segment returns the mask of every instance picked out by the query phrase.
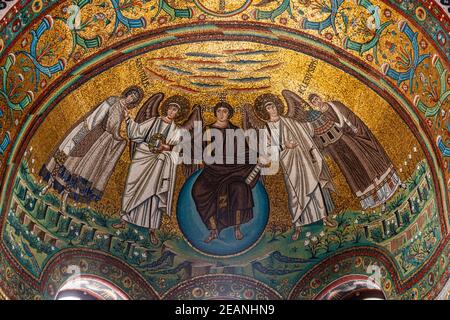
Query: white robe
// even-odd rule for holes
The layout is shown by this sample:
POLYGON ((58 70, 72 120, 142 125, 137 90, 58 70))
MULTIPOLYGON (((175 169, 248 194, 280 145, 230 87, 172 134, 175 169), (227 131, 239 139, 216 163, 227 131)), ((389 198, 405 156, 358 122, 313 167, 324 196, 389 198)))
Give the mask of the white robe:
MULTIPOLYGON (((168 128, 161 118, 153 118, 139 124, 130 119, 127 123, 127 133, 131 141, 137 143, 136 151, 130 165, 122 201, 122 210, 123 214, 122 218, 126 221, 139 226, 147 228, 156 229, 160 227, 162 212, 171 215, 171 210, 176 174, 176 166, 178 159, 178 154, 173 151, 166 151, 159 153, 152 153, 147 144, 153 134, 162 133, 168 128)), ((173 122, 167 132, 166 144, 175 145, 179 143, 180 139, 180 130, 173 122)))
POLYGON ((279 122, 269 122, 270 133, 273 141, 279 140, 280 147, 280 162, 284 175, 288 198, 289 209, 292 216, 292 222, 296 227, 313 223, 322 219, 327 216, 327 210, 326 205, 322 191, 326 188, 330 191, 334 189, 327 165, 312 138, 314 133, 312 127, 307 124, 303 124, 290 118, 280 117, 279 122), (286 143, 292 141, 299 145, 293 149, 288 149, 284 147, 286 143))
POLYGON ((120 126, 122 122, 124 107, 120 104, 120 97, 110 97, 86 115, 72 128, 64 139, 55 150, 55 152, 41 170, 40 174, 46 181, 50 180, 56 190, 60 192, 64 190, 71 192, 71 197, 78 201, 87 202, 99 200, 116 165, 126 146, 126 140, 120 136, 120 126), (67 157, 59 170, 55 159, 56 151, 64 153, 67 157), (59 171, 55 174, 54 170, 59 171))

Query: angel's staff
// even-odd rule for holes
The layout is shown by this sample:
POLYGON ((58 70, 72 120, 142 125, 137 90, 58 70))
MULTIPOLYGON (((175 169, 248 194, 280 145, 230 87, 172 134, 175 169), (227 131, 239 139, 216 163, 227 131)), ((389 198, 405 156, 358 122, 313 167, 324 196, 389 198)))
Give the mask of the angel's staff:
MULTIPOLYGON (((128 117, 127 122, 127 132, 130 142, 131 162, 122 199, 122 210, 121 222, 112 226, 118 229, 124 228, 127 222, 148 229, 151 243, 156 246, 159 242, 156 231, 160 227, 163 213, 171 215, 172 205, 176 176, 176 169, 179 152, 176 148, 183 143, 183 130, 192 131, 194 127, 195 121, 201 121, 200 108, 195 108, 189 115, 189 99, 179 95, 171 96, 160 105, 164 98, 164 93, 157 93, 148 99, 141 108, 134 121, 128 117)), ((195 168, 191 167, 185 169, 185 174, 191 174, 195 168)))
POLYGON ((259 96, 256 100, 253 108, 245 108, 244 117, 244 128, 250 129, 264 130, 272 146, 276 148, 275 153, 282 153, 279 162, 282 168, 286 183, 286 190, 289 196, 289 208, 295 230, 291 239, 295 241, 299 238, 302 226, 322 220, 324 224, 331 225, 331 222, 327 221, 327 215, 333 209, 330 193, 333 189, 332 179, 327 166, 312 137, 314 132, 308 122, 310 114, 303 99, 292 92, 286 90, 282 92, 289 108, 284 108, 283 101, 276 95, 270 93, 259 96))

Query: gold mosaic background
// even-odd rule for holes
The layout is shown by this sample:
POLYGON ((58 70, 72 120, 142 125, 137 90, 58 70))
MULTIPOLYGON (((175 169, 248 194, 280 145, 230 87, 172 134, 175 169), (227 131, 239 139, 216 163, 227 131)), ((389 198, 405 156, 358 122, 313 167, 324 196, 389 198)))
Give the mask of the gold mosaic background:
MULTIPOLYGON (((78 119, 109 96, 120 94, 128 85, 141 83, 136 60, 140 60, 143 66, 155 71, 160 70, 160 66, 169 64, 162 57, 172 57, 181 56, 186 52, 206 52, 220 54, 228 50, 248 49, 274 51, 269 57, 275 61, 284 61, 277 69, 264 72, 259 74, 272 78, 267 83, 270 88, 253 92, 249 91, 228 93, 227 100, 234 106, 241 106, 246 103, 252 103, 259 94, 270 92, 280 94, 283 89, 297 91, 311 61, 311 57, 284 49, 250 43, 212 42, 206 43, 183 45, 162 49, 128 61, 114 67, 92 79, 77 90, 71 93, 50 113, 33 138, 30 144, 33 148, 34 168, 36 174, 57 143, 78 119)), ((354 111, 369 127, 385 148, 397 169, 403 168, 399 175, 403 179, 413 172, 415 165, 423 156, 422 152, 412 153, 413 147, 419 145, 409 129, 389 104, 359 81, 325 62, 319 61, 309 88, 305 92, 305 98, 312 92, 318 93, 327 99, 341 101, 354 111), (409 161, 409 167, 403 165, 411 152, 415 161, 409 161)), ((119 217, 121 197, 130 160, 127 148, 119 162, 106 188, 104 199, 96 207, 107 215, 119 217)), ((163 92, 167 97, 174 94, 182 94, 189 98, 192 105, 198 104, 211 107, 218 102, 220 93, 229 91, 230 85, 225 83, 225 87, 219 89, 204 89, 197 93, 188 93, 170 87, 164 82, 150 79, 149 85, 143 86, 146 98, 157 92, 163 92)), ((287 196, 284 190, 284 182, 281 173, 267 179, 266 187, 271 201, 271 221, 280 221, 287 227, 291 225, 287 205, 287 196)), ((358 201, 351 193, 343 175, 332 161, 328 161, 332 170, 333 180, 338 191, 334 196, 337 208, 336 213, 343 209, 358 209, 358 201)), ((193 64, 176 60, 172 65, 182 69, 194 71, 193 64)), ((176 78, 179 83, 188 83, 187 76, 166 74, 167 78, 176 78)), ((254 66, 244 66, 239 70, 249 76, 254 75, 254 66)), ((179 168, 175 194, 177 194, 184 180, 179 168)), ((232 120, 235 124, 240 125, 240 115, 236 114, 232 120)), ((211 121, 211 114, 205 114, 206 122, 211 121)), ((132 117, 137 113, 139 108, 132 110, 132 117)), ((174 220, 170 225, 176 228, 177 224, 174 220)), ((127 136, 122 125, 122 136, 127 136)))

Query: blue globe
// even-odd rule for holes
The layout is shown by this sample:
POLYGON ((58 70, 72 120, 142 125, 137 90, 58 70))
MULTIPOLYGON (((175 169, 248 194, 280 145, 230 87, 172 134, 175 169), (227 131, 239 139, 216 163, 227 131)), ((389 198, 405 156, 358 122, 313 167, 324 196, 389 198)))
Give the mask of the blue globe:
POLYGON ((203 242, 209 236, 209 231, 201 219, 192 196, 192 187, 202 170, 198 170, 192 175, 188 179, 183 186, 178 197, 177 208, 177 218, 179 226, 185 238, 193 247, 202 252, 209 255, 220 256, 225 256, 234 255, 242 252, 249 248, 259 240, 267 224, 269 215, 269 199, 266 191, 262 183, 258 182, 252 190, 253 199, 255 204, 253 212, 253 219, 247 223, 241 225, 241 230, 244 236, 243 240, 236 240, 234 234, 234 228, 230 227, 221 231, 218 238, 208 243, 203 242))

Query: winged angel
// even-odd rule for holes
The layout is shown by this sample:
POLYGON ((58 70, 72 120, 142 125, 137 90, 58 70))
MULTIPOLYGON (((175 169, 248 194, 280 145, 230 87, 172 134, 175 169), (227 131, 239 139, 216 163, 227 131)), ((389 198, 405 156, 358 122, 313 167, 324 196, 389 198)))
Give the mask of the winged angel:
MULTIPOLYGON (((306 110, 305 102, 292 92, 286 90, 282 92, 287 104, 286 112, 283 102, 280 97, 270 93, 261 95, 256 98, 253 108, 249 106, 244 107, 243 126, 245 130, 252 129, 263 130, 263 141, 267 141, 267 150, 277 150, 278 156, 270 155, 270 159, 277 159, 283 172, 288 198, 288 205, 294 229, 292 237, 293 242, 299 238, 302 226, 322 220, 325 225, 333 225, 326 217, 334 208, 331 197, 331 193, 334 189, 330 173, 327 165, 313 138, 315 133, 313 128, 309 121, 310 114, 306 110)), ((260 153, 260 164, 263 166, 268 164, 269 158, 260 153)))
MULTIPOLYGON (((156 245, 159 241, 155 230, 160 228, 163 212, 171 216, 171 211, 178 159, 179 154, 173 148, 182 142, 182 130, 193 130, 195 121, 201 121, 201 111, 199 107, 194 107, 187 120, 180 124, 188 115, 190 108, 190 104, 187 98, 177 95, 168 98, 160 106, 165 94, 157 93, 148 99, 141 108, 134 121, 126 114, 126 126, 127 134, 131 142, 130 146, 131 160, 122 201, 122 221, 113 227, 118 228, 123 228, 127 222, 148 229, 151 243, 156 245)), ((190 168, 185 168, 185 173, 191 173, 190 168)))
POLYGON ((314 130, 313 138, 322 154, 328 155, 338 166, 345 177, 352 192, 360 200, 360 205, 363 210, 380 206, 385 210, 387 200, 393 196, 401 183, 392 161, 379 141, 363 121, 349 108, 340 101, 323 101, 321 97, 314 93, 310 94, 307 102, 291 91, 284 90, 283 96, 290 98, 298 108, 297 114, 301 114, 300 120, 308 123, 314 130))

